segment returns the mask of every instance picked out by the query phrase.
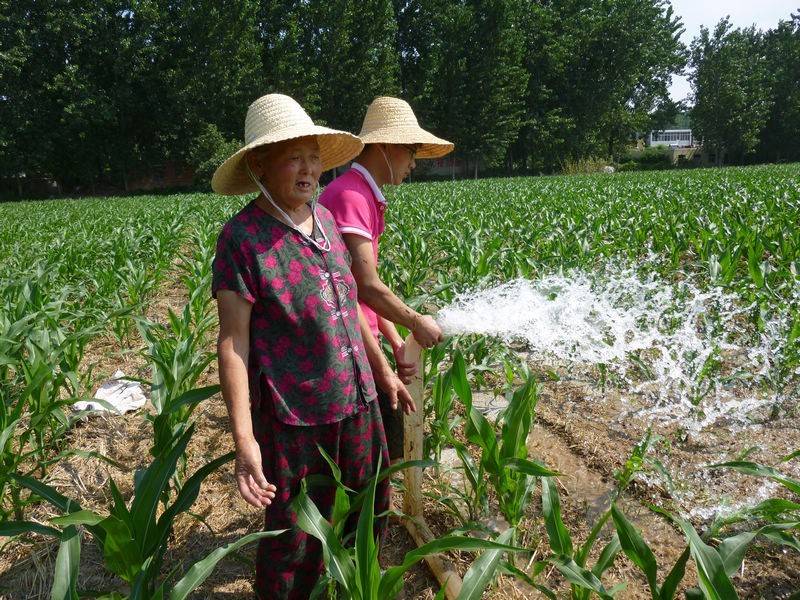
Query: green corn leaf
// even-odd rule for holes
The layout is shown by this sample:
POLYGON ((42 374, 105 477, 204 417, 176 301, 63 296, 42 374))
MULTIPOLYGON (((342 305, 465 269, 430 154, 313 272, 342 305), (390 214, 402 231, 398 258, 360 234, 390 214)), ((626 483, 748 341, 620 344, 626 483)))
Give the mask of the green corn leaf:
POLYGON ((600 581, 594 574, 578 565, 572 559, 567 556, 552 556, 546 560, 555 566, 564 577, 573 585, 594 591, 604 600, 612 598, 610 594, 604 587, 600 581))
MULTIPOLYGON (((799 449, 781 458, 781 462, 788 462, 796 458, 800 457, 800 449, 799 449)), ((798 320, 798 324, 800 324, 800 320, 798 320)))
POLYGON ((679 584, 684 579, 686 565, 690 556, 690 549, 688 545, 670 571, 661 586, 659 600, 673 600, 678 589, 679 584))
POLYGON ((542 478, 542 509, 546 527, 548 534, 548 541, 553 552, 560 555, 571 556, 573 549, 571 537, 562 520, 560 510, 560 502, 555 481, 550 478, 542 478))
POLYGON ((217 470, 223 465, 235 458, 235 452, 230 452, 211 461, 196 471, 183 485, 178 495, 172 504, 166 509, 158 520, 157 526, 151 539, 145 541, 144 550, 145 555, 152 554, 156 548, 165 544, 174 520, 178 514, 188 511, 197 499, 202 483, 209 475, 217 470))
POLYGON ((779 545, 784 545, 790 547, 799 552, 800 552, 800 540, 784 529, 796 529, 800 530, 800 524, 796 523, 787 523, 789 524, 771 525, 766 526, 759 530, 759 534, 769 540, 779 545))
POLYGON ((378 598, 393 598, 402 582, 402 577, 405 572, 427 555, 440 553, 453 550, 471 551, 489 549, 499 549, 509 551, 521 551, 526 549, 506 545, 476 538, 457 536, 446 536, 425 544, 407 553, 402 564, 391 567, 384 572, 379 587, 378 598))
POLYGON ((554 471, 537 461, 521 458, 508 458, 503 461, 502 466, 507 468, 513 471, 517 471, 535 477, 551 477, 560 476, 561 473, 554 471))
POLYGON ((731 577, 737 572, 744 558, 747 548, 756 536, 758 532, 745 532, 741 534, 723 539, 719 545, 717 550, 723 562, 724 569, 726 574, 731 577))
POLYGON ((537 583, 533 578, 512 564, 506 561, 501 561, 501 567, 504 572, 518 578, 537 590, 550 600, 557 600, 557 597, 555 593, 547 587, 537 583))
POLYGON ((719 463, 710 465, 710 468, 721 468, 726 467, 746 474, 765 477, 769 478, 781 484, 794 493, 800 495, 800 481, 795 480, 788 477, 774 468, 747 461, 730 461, 732 462, 719 463))
POLYGON ((530 376, 524 385, 514 391, 512 398, 504 414, 502 432, 502 447, 500 453, 500 459, 519 458, 525 458, 527 454, 527 438, 531 428, 532 416, 537 397, 536 395, 537 387, 534 379, 530 376))
POLYGON ((105 538, 103 544, 103 553, 106 567, 128 583, 133 583, 137 575, 142 571, 145 558, 142 554, 139 546, 127 524, 112 515, 102 521, 99 525, 105 532, 105 538))
MULTIPOLYGON (((462 587, 457 600, 480 600, 484 591, 493 579, 505 551, 497 549, 484 550, 478 558, 473 562, 462 580, 462 587)), ((510 528, 499 535, 495 541, 501 544, 507 544, 513 539, 514 529, 510 528)))
MULTIPOLYGON (((356 529, 355 552, 355 561, 356 571, 360 585, 360 591, 363 598, 372 598, 376 596, 380 575, 380 568, 377 562, 377 547, 375 542, 374 525, 374 516, 376 489, 378 478, 372 477, 360 513, 356 529)), ((380 471, 380 456, 377 470, 380 471)))
POLYGON ((603 549, 595 565, 592 569, 592 573, 597 577, 600 578, 613 564, 617 555, 622 548, 618 535, 615 534, 607 545, 603 549))
POLYGON ((83 509, 85 510, 76 511, 64 516, 52 518, 50 523, 62 527, 73 525, 96 525, 106 518, 92 511, 83 509))
POLYGON ((77 581, 79 569, 81 545, 81 539, 76 527, 71 525, 63 531, 56 559, 53 578, 54 582, 51 591, 51 600, 78 600, 77 581))
POLYGON ((672 518, 683 531, 688 541, 691 554, 697 567, 699 584, 704 593, 709 600, 726 600, 739 598, 724 568, 723 562, 718 552, 713 548, 704 543, 691 524, 673 514, 672 518))
POLYGON ((193 389, 183 394, 171 402, 165 410, 168 413, 174 413, 186 406, 194 406, 218 393, 220 390, 220 385, 214 385, 193 389))
POLYGON ((646 577, 652 598, 658 600, 659 592, 657 581, 657 562, 651 550, 637 530, 617 507, 615 503, 611 505, 612 519, 613 519, 622 549, 631 561, 643 572, 646 577))
POLYGON ((0 452, 5 448, 8 441, 16 430, 19 419, 14 419, 0 434, 0 452))
POLYGON ((800 504, 783 498, 770 498, 747 510, 747 514, 759 517, 767 521, 774 521, 782 519, 786 515, 792 513, 800 514, 800 504))
POLYGON ((65 497, 53 488, 30 477, 11 473, 10 477, 15 480, 21 485, 48 502, 61 511, 67 513, 82 510, 79 504, 65 497))
POLYGON ((330 524, 324 519, 315 505, 308 495, 304 483, 299 493, 290 503, 297 516, 297 526, 307 533, 313 536, 321 541, 325 563, 331 575, 343 588, 346 593, 350 593, 352 589, 352 584, 355 578, 355 566, 348 552, 344 549, 330 524))
POLYGON ((62 532, 58 529, 37 523, 24 521, 7 521, 0 523, 0 537, 10 537, 26 533, 36 533, 49 536, 61 537, 62 532))
POLYGON ((157 525, 156 516, 160 499, 165 490, 169 488, 169 483, 175 471, 178 460, 183 455, 194 430, 193 423, 186 430, 177 440, 167 455, 156 457, 144 472, 135 489, 135 495, 130 510, 133 522, 133 529, 141 551, 152 542, 151 536, 155 537, 157 525))
POLYGON ((175 584, 169 595, 169 600, 184 600, 198 587, 202 584, 213 571, 219 561, 238 549, 255 541, 269 537, 276 537, 288 530, 276 530, 249 534, 236 541, 216 549, 204 558, 193 565, 182 579, 175 584))
MULTIPOLYGON (((17 481, 18 483, 63 512, 66 513, 81 511, 82 507, 77 503, 65 497, 53 488, 30 477, 15 474, 11 474, 11 478, 17 481)), ((102 544, 105 535, 103 530, 97 525, 86 524, 86 529, 102 544)))
POLYGON ((467 376, 465 362, 462 353, 458 350, 456 350, 453 357, 453 364, 451 368, 451 378, 453 389, 465 405, 468 411, 472 408, 472 395, 467 376))

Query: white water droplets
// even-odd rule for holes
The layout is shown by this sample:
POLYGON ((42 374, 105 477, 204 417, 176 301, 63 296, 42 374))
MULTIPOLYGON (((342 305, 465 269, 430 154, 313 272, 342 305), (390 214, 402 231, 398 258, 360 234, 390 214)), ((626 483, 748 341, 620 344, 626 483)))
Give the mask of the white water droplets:
POLYGON ((586 365, 604 364, 646 405, 635 410, 639 416, 660 421, 681 421, 689 430, 698 430, 723 419, 746 424, 753 411, 775 401, 775 394, 764 393, 757 384, 768 376, 786 338, 785 323, 780 317, 767 323, 762 333, 755 335, 746 315, 753 307, 743 306, 736 296, 717 288, 702 290, 688 278, 672 285, 653 275, 643 276, 634 268, 611 268, 592 274, 577 271, 551 275, 536 281, 518 279, 493 287, 459 295, 453 303, 441 310, 436 318, 447 334, 473 333, 498 337, 506 342, 524 341, 535 359, 586 365))

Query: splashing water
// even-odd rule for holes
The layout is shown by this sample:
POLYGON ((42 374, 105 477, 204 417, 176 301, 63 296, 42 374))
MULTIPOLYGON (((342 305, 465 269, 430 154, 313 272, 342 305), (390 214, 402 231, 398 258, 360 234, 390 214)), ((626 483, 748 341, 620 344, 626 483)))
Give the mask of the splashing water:
POLYGON ((579 271, 551 275, 536 281, 518 279, 494 287, 461 294, 436 317, 446 334, 484 334, 507 342, 524 341, 534 359, 588 365, 604 365, 618 375, 630 390, 646 400, 646 407, 637 411, 638 416, 661 421, 680 421, 687 429, 698 431, 724 418, 730 422, 749 423, 754 411, 779 401, 779 389, 766 394, 760 387, 780 359, 786 338, 788 321, 781 315, 766 323, 762 333, 755 335, 746 315, 754 307, 742 305, 738 297, 719 288, 702 290, 688 278, 672 285, 653 275, 642 276, 635 268, 611 268, 590 275, 579 271), (739 374, 722 381, 722 369, 739 374))

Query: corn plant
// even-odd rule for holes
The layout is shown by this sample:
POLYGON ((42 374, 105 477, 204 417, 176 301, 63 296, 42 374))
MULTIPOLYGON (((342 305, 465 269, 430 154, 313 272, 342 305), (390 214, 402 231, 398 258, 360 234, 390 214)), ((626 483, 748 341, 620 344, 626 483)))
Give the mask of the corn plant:
POLYGON ((461 418, 451 416, 454 399, 454 391, 452 386, 451 371, 436 375, 432 385, 430 402, 425 404, 430 416, 429 427, 424 440, 425 447, 424 452, 426 456, 432 456, 438 465, 441 461, 441 454, 443 449, 453 438, 453 431, 461 424, 461 418))
POLYGON ((468 441, 480 447, 480 456, 477 464, 472 458, 467 447, 453 438, 452 442, 464 466, 464 473, 470 488, 464 496, 470 511, 469 518, 473 520, 488 512, 488 485, 491 484, 497 496, 500 512, 512 527, 516 527, 522 519, 538 478, 554 477, 557 473, 528 457, 527 439, 531 429, 537 397, 537 383, 530 376, 522 386, 508 393, 509 403, 502 417, 502 426, 499 436, 496 428, 472 404, 472 394, 467 376, 463 355, 457 351, 454 358, 451 373, 453 388, 463 403, 467 414, 465 432, 468 441))
POLYGON ((187 480, 174 500, 159 514, 159 500, 167 490, 178 463, 194 431, 192 424, 173 443, 169 453, 158 457, 136 478, 133 497, 129 507, 113 480, 109 480, 108 491, 113 503, 105 514, 83 508, 48 485, 27 476, 14 476, 15 480, 62 512, 62 516, 51 519, 52 527, 30 522, 9 522, 0 525, 0 535, 15 535, 25 532, 34 532, 57 537, 61 540, 57 558, 53 597, 77 598, 77 577, 80 558, 80 544, 76 526, 83 526, 92 537, 102 553, 106 568, 127 583, 130 590, 126 596, 116 592, 109 592, 103 597, 109 599, 154 600, 168 597, 174 600, 185 598, 205 580, 218 562, 228 554, 247 544, 263 537, 280 535, 284 530, 250 534, 213 552, 193 566, 182 579, 172 584, 173 573, 162 579, 161 572, 170 536, 176 519, 190 508, 197 498, 202 481, 221 466, 233 459, 234 453, 230 452, 206 464, 187 480))
MULTIPOLYGON (((800 551, 800 505, 797 501, 783 498, 771 498, 761 502, 754 506, 725 517, 716 519, 709 528, 709 536, 717 535, 724 528, 734 525, 753 522, 766 523, 766 528, 762 527, 750 532, 752 540, 757 534, 775 543, 785 545, 800 551)), ((715 469, 731 469, 748 475, 767 478, 779 484, 791 494, 800 499, 800 481, 785 474, 776 468, 747 461, 730 461, 709 466, 715 469)), ((800 457, 800 449, 782 458, 780 462, 785 463, 800 457)))
MULTIPOLYGON (((589 568, 587 564, 591 552, 607 522, 615 516, 615 503, 632 480, 635 474, 644 468, 648 460, 647 454, 654 440, 649 430, 638 445, 634 447, 623 468, 615 473, 616 486, 611 495, 612 503, 593 526, 586 540, 578 548, 574 544, 572 538, 561 516, 561 507, 556 483, 551 478, 543 478, 541 499, 543 516, 552 553, 545 561, 539 561, 534 567, 534 575, 549 565, 553 565, 570 582, 572 600, 587 600, 593 592, 602 598, 612 597, 616 593, 615 589, 607 590, 601 583, 602 576, 612 565, 620 550, 626 547, 626 532, 615 535, 606 543, 593 567, 589 568)), ((681 566, 680 573, 682 579, 683 573, 681 566)))
MULTIPOLYGON (((214 353, 206 349, 207 343, 206 334, 214 323, 213 316, 205 314, 200 322, 194 322, 191 298, 179 316, 169 309, 167 325, 159 325, 142 318, 137 321, 141 335, 148 345, 147 354, 151 361, 152 371, 151 400, 156 414, 147 416, 153 425, 154 437, 151 453, 156 457, 165 452, 177 430, 188 422, 198 403, 219 390, 217 386, 206 387, 203 394, 186 394, 195 388, 197 381, 215 357, 214 353)), ((198 288, 194 294, 200 294, 203 290, 198 288)))
POLYGON ((29 474, 44 475, 49 464, 60 459, 66 433, 80 415, 72 414, 68 407, 83 396, 88 376, 78 374, 87 342, 103 328, 98 319, 87 311, 70 308, 70 290, 63 289, 57 298, 48 298, 44 289, 48 276, 42 272, 2 289, 4 307, 0 313, 0 440, 0 520, 6 520, 11 513, 20 520, 26 503, 9 474, 22 470, 29 474))
MULTIPOLYGON (((332 589, 339 597, 355 600, 388 599, 396 597, 402 588, 403 574, 426 556, 451 550, 473 551, 478 550, 512 552, 521 549, 499 542, 460 536, 446 536, 430 542, 406 554, 401 564, 382 571, 378 560, 379 542, 376 538, 376 517, 374 509, 377 484, 401 468, 430 465, 430 461, 409 461, 395 465, 371 478, 367 489, 356 495, 352 501, 341 481, 339 469, 328 455, 322 452, 331 467, 333 475, 332 483, 336 485, 333 512, 330 523, 321 513, 308 494, 308 480, 303 480, 299 494, 291 502, 297 516, 297 525, 304 531, 320 540, 322 544, 326 573, 317 584, 313 597, 322 594, 325 589, 332 589), (348 544, 344 525, 355 508, 360 508, 352 545, 348 544)), ((494 570, 499 563, 499 555, 489 554, 464 581, 463 598, 477 598, 489 583, 494 570)), ((508 541, 506 535, 501 541, 508 541)))

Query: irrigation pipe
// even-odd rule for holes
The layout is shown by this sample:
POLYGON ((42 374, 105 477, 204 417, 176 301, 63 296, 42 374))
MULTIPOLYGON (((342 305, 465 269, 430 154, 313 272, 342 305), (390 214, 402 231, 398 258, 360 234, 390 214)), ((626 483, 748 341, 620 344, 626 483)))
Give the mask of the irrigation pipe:
MULTIPOLYGON (((420 347, 412 334, 406 338, 404 359, 408 362, 414 362, 417 366, 417 372, 410 383, 406 386, 415 403, 417 410, 409 415, 404 415, 404 460, 419 460, 423 458, 424 438, 424 366, 420 347)), ((406 516, 404 520, 406 527, 418 547, 436 539, 426 522, 423 514, 422 483, 422 469, 418 467, 404 469, 404 499, 403 510, 406 516)), ((428 566, 444 589, 447 600, 456 600, 461 590, 462 581, 451 562, 442 553, 425 556, 428 566)))

